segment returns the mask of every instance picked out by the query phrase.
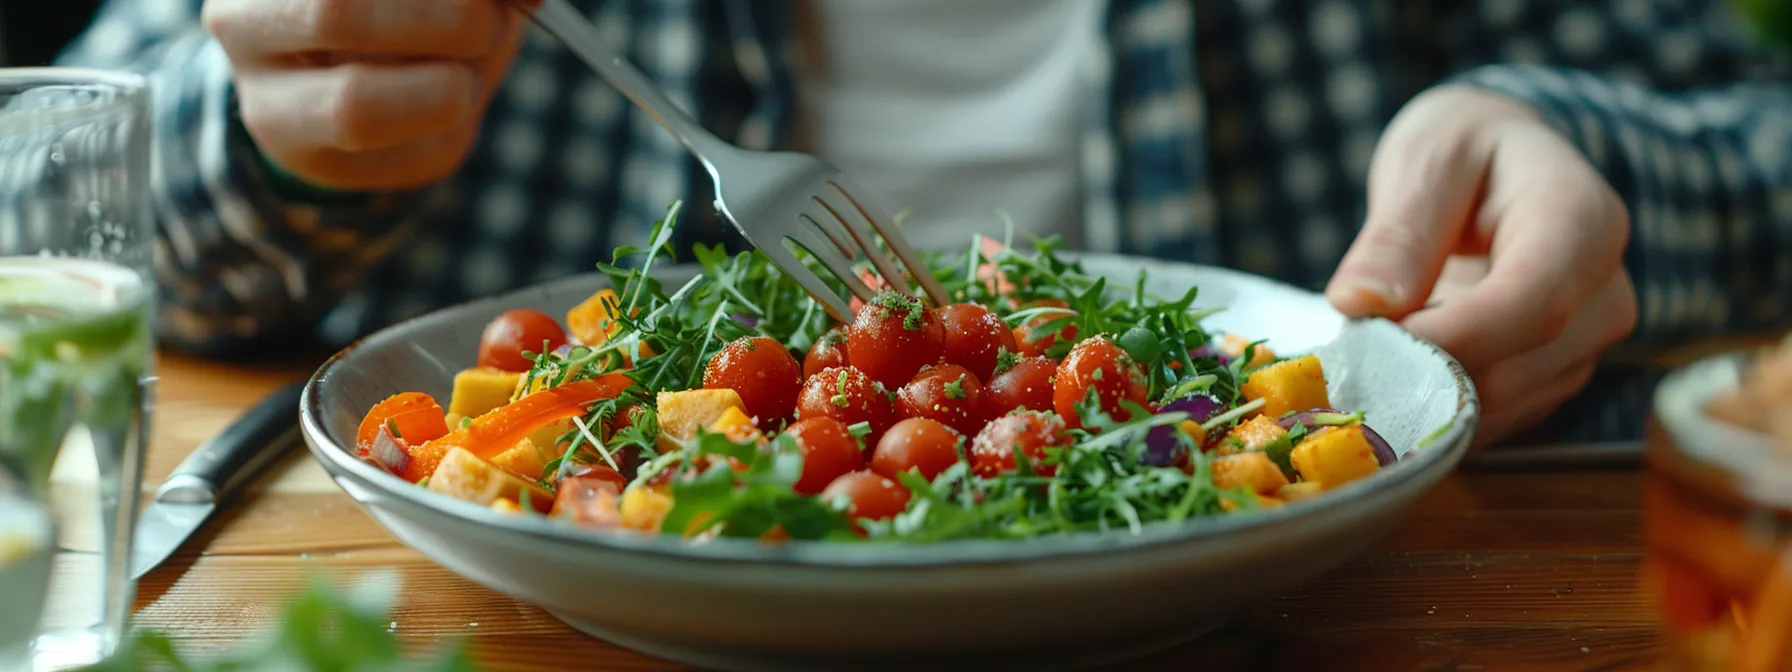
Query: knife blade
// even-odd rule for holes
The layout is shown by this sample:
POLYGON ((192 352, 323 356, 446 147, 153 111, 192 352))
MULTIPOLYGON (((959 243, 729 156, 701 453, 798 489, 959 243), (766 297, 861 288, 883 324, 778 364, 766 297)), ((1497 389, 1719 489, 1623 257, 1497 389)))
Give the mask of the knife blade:
POLYGON ((215 512, 219 505, 236 494, 300 442, 298 406, 304 383, 294 383, 277 390, 187 456, 157 491, 151 504, 144 511, 136 527, 131 569, 133 580, 139 579, 173 555, 215 512))

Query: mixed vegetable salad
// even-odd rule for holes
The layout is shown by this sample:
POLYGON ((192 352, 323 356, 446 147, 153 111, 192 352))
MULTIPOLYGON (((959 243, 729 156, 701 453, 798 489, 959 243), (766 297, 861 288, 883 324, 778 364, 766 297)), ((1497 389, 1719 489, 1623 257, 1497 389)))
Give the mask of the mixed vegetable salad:
POLYGON ((560 319, 528 308, 505 311, 483 330, 476 365, 457 374, 447 408, 423 392, 398 393, 369 409, 356 437, 364 459, 429 490, 519 515, 546 515, 578 525, 714 538, 936 541, 969 538, 1012 538, 1115 529, 1277 507, 1362 478, 1395 461, 1392 449, 1355 414, 1331 408, 1322 365, 1315 355, 1281 357, 1261 343, 1203 330, 1194 287, 1173 299, 1148 295, 1144 270, 1132 287, 1115 286, 1059 254, 1059 239, 1036 240, 1026 253, 1004 241, 977 238, 962 255, 926 254, 927 264, 956 302, 939 306, 888 290, 869 269, 861 278, 880 293, 868 303, 854 299, 851 324, 840 324, 761 254, 696 246, 701 275, 671 288, 650 273, 676 258, 670 246, 676 205, 643 249, 619 248, 615 263, 598 264, 616 289, 600 290, 560 319))

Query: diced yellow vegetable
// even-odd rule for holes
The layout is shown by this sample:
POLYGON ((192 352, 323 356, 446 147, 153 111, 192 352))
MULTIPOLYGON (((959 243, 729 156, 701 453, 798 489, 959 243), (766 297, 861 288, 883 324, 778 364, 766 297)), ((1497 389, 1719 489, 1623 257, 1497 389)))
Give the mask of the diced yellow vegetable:
MULTIPOLYGON (((1270 496, 1253 493, 1251 495, 1259 509, 1269 509, 1279 507, 1285 504, 1283 500, 1270 496)), ((1221 499, 1219 505, 1223 512, 1232 512, 1238 510, 1238 506, 1234 504, 1231 499, 1221 499)))
POLYGON ((1374 473, 1379 470, 1379 464, 1360 424, 1341 427, 1326 427, 1306 437, 1291 453, 1291 462, 1304 481, 1319 482, 1324 489, 1334 488, 1374 473))
MULTIPOLYGON (((616 292, 607 288, 599 291, 567 313, 566 320, 570 335, 577 341, 589 346, 600 346, 623 327, 613 320, 616 315, 611 308, 611 304, 620 305, 616 292)), ((653 356, 654 350, 644 342, 639 344, 639 351, 642 357, 653 356)), ((625 363, 632 360, 628 353, 624 352, 625 363)), ((639 313, 641 307, 637 306, 634 313, 639 313)))
POLYGON ((1211 465, 1214 485, 1224 489, 1230 489, 1242 486, 1258 494, 1272 493, 1284 485, 1288 485, 1288 480, 1281 470, 1264 452, 1247 452, 1216 458, 1211 465))
POLYGON ((1326 382, 1320 360, 1314 354, 1276 363, 1254 372, 1240 388, 1247 400, 1263 399, 1265 404, 1261 410, 1262 415, 1277 419, 1290 411, 1306 411, 1331 406, 1326 387, 1326 382))
POLYGON ((547 459, 539 445, 528 439, 524 439, 514 447, 493 457, 490 463, 509 473, 525 480, 539 479, 547 459))
POLYGON ((657 486, 634 485, 623 491, 619 507, 623 527, 650 532, 659 532, 663 522, 672 505, 672 499, 657 486))
MULTIPOLYGON (((518 385, 522 374, 489 367, 476 367, 461 371, 455 376, 448 414, 464 417, 476 417, 506 404, 511 400, 513 392, 518 385)), ((457 423, 449 425, 451 429, 458 427, 457 423)))
POLYGON ((543 489, 508 472, 460 447, 455 447, 446 454, 427 482, 429 490, 488 507, 499 499, 521 500, 526 491, 532 506, 550 507, 553 497, 543 489))
POLYGON ((551 451, 556 453, 560 452, 561 445, 558 440, 567 433, 576 429, 573 419, 567 418, 541 427, 530 434, 529 440, 535 444, 538 449, 551 451))
POLYGON ((521 514, 522 512, 519 504, 512 500, 506 499, 500 499, 493 502, 490 508, 497 512, 509 514, 521 514))
POLYGON ((444 418, 445 424, 451 431, 459 427, 466 418, 466 416, 453 413, 447 413, 444 418))
MULTIPOLYGON (((1237 446, 1223 452, 1227 453, 1263 451, 1278 440, 1287 435, 1288 431, 1280 426, 1277 421, 1266 415, 1258 415, 1234 428, 1227 434, 1226 443, 1231 444, 1236 440, 1237 446)), ((1223 449, 1230 446, 1222 446, 1223 449)))
POLYGON ((1201 447, 1205 444, 1207 437, 1207 432, 1200 424, 1192 420, 1185 420, 1177 426, 1191 438, 1197 448, 1201 447))
POLYGON ((659 427, 659 445, 667 451, 675 450, 680 442, 688 441, 694 437, 698 429, 712 425, 730 408, 744 410, 744 404, 738 393, 730 388, 702 389, 658 394, 656 399, 659 427))
MULTIPOLYGON (((1227 334, 1222 340, 1220 347, 1221 353, 1231 358, 1237 358, 1243 356, 1244 352, 1250 345, 1252 341, 1234 334, 1227 334)), ((1246 368, 1254 368, 1266 365, 1275 361, 1276 355, 1266 344, 1258 343, 1252 351, 1252 359, 1246 363, 1246 368)))
POLYGON ((709 431, 722 434, 737 443, 759 442, 765 440, 764 434, 756 427, 751 418, 741 408, 732 407, 725 410, 722 415, 707 427, 709 431))
POLYGON ((1323 486, 1319 483, 1310 481, 1287 484, 1279 488, 1275 494, 1279 498, 1288 502, 1300 501, 1317 495, 1323 492, 1323 486))
POLYGON ((570 310, 565 317, 570 334, 580 342, 586 345, 596 346, 606 341, 609 336, 619 329, 620 325, 612 321, 615 315, 610 308, 611 304, 619 304, 619 297, 613 289, 603 288, 570 310))

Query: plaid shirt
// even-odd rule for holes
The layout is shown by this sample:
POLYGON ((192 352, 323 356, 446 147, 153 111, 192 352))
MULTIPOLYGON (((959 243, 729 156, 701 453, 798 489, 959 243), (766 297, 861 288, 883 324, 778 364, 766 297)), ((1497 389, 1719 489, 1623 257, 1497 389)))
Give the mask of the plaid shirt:
MULTIPOLYGON (((1101 56, 1086 64, 1105 86, 1082 137, 1087 248, 1226 265, 1316 288, 1328 278, 1362 219, 1366 170, 1380 130, 1402 104, 1423 88, 1453 79, 1525 100, 1585 153, 1629 206, 1635 232, 1626 259, 1640 296, 1639 344, 1785 327, 1792 313, 1792 89, 1785 64, 1755 51, 1725 3, 1687 0, 1465 0, 1112 0, 1107 6, 1101 56)), ((156 85, 153 189, 161 227, 162 339, 180 347, 217 350, 276 332, 306 331, 337 343, 444 304, 590 268, 615 245, 641 242, 648 225, 675 199, 707 204, 707 181, 673 140, 555 43, 533 33, 492 107, 467 166, 440 188, 401 194, 320 195, 286 183, 269 171, 235 118, 229 61, 198 24, 199 0, 111 0, 63 62, 146 71, 156 85)), ((795 127, 794 50, 789 0, 577 0, 621 51, 717 133, 750 149, 788 145, 795 127)), ((1607 368, 1567 410, 1560 432, 1575 436, 1635 435, 1654 373, 1607 368)), ((715 240, 727 235, 714 219, 696 217, 687 235, 715 240)))

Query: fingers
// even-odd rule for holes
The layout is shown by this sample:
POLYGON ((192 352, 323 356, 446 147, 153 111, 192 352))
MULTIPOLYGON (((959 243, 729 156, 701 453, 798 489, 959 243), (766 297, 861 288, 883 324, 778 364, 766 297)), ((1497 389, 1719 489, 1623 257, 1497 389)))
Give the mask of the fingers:
POLYGON ((309 149, 296 152, 279 159, 283 167, 323 187, 356 190, 389 190, 418 188, 438 182, 451 174, 476 139, 477 126, 465 126, 384 149, 354 152, 334 149, 309 149))
POLYGON ((1542 347, 1479 369, 1472 369, 1479 393, 1489 410, 1480 439, 1495 441, 1525 429, 1540 421, 1583 388, 1605 350, 1628 335, 1634 327, 1637 315, 1632 284, 1627 274, 1620 271, 1597 293, 1558 339, 1542 347))
POLYGON ((478 58, 495 50, 507 37, 508 28, 502 17, 512 9, 494 0, 207 0, 203 12, 204 24, 239 65, 248 62, 272 62, 277 55, 313 52, 347 52, 361 54, 396 54, 464 59, 478 58))
POLYGON ((1439 132, 1434 107, 1417 103, 1390 125, 1372 160, 1368 186, 1368 213, 1362 230, 1345 255, 1325 294, 1340 311, 1351 317, 1379 316, 1400 319, 1421 307, 1450 252, 1456 248, 1474 212, 1491 153, 1490 145, 1468 129, 1457 132, 1439 132))
POLYGON ((393 65, 353 63, 330 68, 272 71, 239 82, 239 97, 243 121, 271 153, 298 147, 355 151, 389 148, 476 121, 483 96, 480 72, 465 63, 439 61, 393 65))
POLYGON ((1482 419, 1474 443, 1477 448, 1492 445, 1536 425, 1585 388, 1595 372, 1596 360, 1588 360, 1547 379, 1538 381, 1538 385, 1521 396, 1505 400, 1501 405, 1489 405, 1488 412, 1482 419))
POLYGON ((1589 306, 1589 299, 1614 277, 1621 264, 1628 226, 1620 203, 1570 148, 1541 127, 1507 134, 1500 151, 1516 160, 1497 159, 1491 171, 1495 187, 1488 195, 1482 214, 1497 220, 1488 275, 1461 297, 1415 314, 1405 321, 1409 329, 1449 351, 1472 371, 1538 348, 1561 338, 1589 306))

